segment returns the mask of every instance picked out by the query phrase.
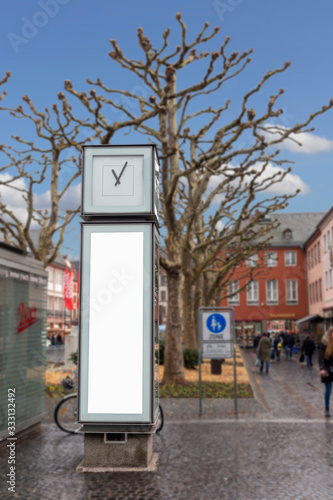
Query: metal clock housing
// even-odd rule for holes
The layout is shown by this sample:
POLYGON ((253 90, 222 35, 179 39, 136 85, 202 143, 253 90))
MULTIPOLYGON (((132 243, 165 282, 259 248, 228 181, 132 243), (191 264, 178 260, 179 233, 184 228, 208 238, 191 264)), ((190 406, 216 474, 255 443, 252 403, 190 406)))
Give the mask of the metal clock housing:
POLYGON ((138 216, 153 220, 158 220, 159 164, 155 145, 108 145, 92 146, 83 146, 82 187, 82 217, 87 219, 98 216, 102 217, 117 216, 138 216))

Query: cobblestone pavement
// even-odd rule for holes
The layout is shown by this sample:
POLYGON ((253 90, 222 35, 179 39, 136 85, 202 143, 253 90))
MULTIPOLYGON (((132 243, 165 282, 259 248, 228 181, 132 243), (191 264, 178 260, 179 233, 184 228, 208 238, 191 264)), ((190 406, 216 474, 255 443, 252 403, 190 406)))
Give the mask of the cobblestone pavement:
MULTIPOLYGON (((233 401, 205 400, 203 404, 203 416, 198 416, 199 404, 197 400, 162 400, 166 421, 161 434, 154 437, 154 451, 159 453, 160 461, 158 472, 112 473, 76 473, 75 469, 83 457, 83 439, 81 435, 64 435, 52 422, 52 410, 51 406, 40 432, 17 442, 17 478, 15 495, 6 491, 5 479, 8 451, 0 448, 0 468, 3 482, 0 486, 0 499, 15 498, 33 500, 101 499, 106 500, 144 500, 175 499, 188 500, 243 499, 250 500, 291 499, 296 500, 320 498, 327 499, 333 498, 333 419, 323 418, 323 387, 320 382, 317 364, 311 369, 298 362, 298 358, 289 363, 284 359, 271 365, 270 374, 259 374, 254 365, 254 356, 249 350, 243 353, 256 396, 255 400, 238 400, 239 417, 235 417, 233 401)), ((49 405, 54 405, 56 401, 48 400, 49 405)))

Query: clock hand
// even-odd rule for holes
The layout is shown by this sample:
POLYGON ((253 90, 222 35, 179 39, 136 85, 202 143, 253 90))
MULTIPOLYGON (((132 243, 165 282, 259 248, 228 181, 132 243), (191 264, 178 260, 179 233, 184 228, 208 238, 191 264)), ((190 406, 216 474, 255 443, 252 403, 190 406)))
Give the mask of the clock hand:
POLYGON ((112 172, 117 182, 118 182, 119 179, 118 178, 114 170, 112 168, 112 172))
POLYGON ((126 167, 128 162, 126 162, 123 167, 117 179, 117 183, 116 181, 115 186, 118 184, 120 184, 120 179, 123 174, 124 171, 126 167))

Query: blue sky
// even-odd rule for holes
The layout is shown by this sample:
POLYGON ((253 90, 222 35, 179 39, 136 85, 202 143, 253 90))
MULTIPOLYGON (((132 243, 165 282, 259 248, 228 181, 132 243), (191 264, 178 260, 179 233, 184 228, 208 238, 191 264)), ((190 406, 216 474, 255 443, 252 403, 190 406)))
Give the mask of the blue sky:
MULTIPOLYGON (((160 46, 163 32, 167 26, 171 28, 170 46, 179 44, 179 29, 175 19, 176 12, 182 12, 191 40, 201 29, 204 21, 208 21, 211 27, 220 26, 221 31, 209 48, 213 50, 221 45, 226 35, 230 36, 230 51, 236 50, 240 52, 253 48, 252 62, 241 77, 228 85, 220 96, 223 101, 229 98, 236 106, 243 94, 257 84, 266 71, 283 66, 285 61, 291 61, 291 67, 284 73, 273 79, 253 104, 259 109, 265 105, 270 95, 282 87, 286 90, 279 102, 285 113, 279 125, 288 126, 305 120, 309 113, 328 103, 333 94, 333 67, 332 62, 333 32, 332 28, 333 4, 330 0, 281 0, 277 2, 262 0, 221 0, 161 1, 143 0, 139 2, 125 0, 121 2, 102 0, 3 0, 0 22, 1 52, 0 79, 8 69, 13 74, 6 88, 7 96, 3 104, 15 106, 21 103, 21 97, 27 93, 40 110, 56 101, 65 79, 71 79, 77 89, 86 90, 86 79, 100 77, 111 87, 133 89, 137 83, 125 72, 121 72, 107 54, 112 49, 109 40, 114 37, 128 57, 142 58, 137 42, 136 29, 141 26, 154 44, 160 46)), ((289 180, 292 186, 302 188, 302 194, 291 200, 287 212, 326 211, 332 206, 333 110, 314 120, 315 132, 303 137, 303 148, 285 147, 283 157, 295 162, 289 180)), ((24 137, 30 137, 31 129, 26 125, 0 113, 1 143, 8 144, 10 135, 18 132, 24 137)), ((79 217, 68 233, 63 250, 74 258, 79 255, 79 217)), ((78 184, 70 193, 71 203, 79 200, 80 190, 78 184)), ((41 202, 48 196, 41 190, 38 194, 41 202)), ((113 142, 126 143, 128 135, 113 142)), ((11 198, 10 202, 15 209, 15 200, 11 198)), ((187 79, 196 77, 189 72, 187 79)))

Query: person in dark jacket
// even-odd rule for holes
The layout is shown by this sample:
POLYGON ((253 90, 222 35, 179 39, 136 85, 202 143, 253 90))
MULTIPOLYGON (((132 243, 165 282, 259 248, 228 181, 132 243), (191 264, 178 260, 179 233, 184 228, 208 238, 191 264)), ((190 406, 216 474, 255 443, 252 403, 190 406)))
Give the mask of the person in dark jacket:
POLYGON ((312 357, 315 350, 315 345, 309 334, 308 334, 303 342, 301 350, 304 354, 306 358, 306 362, 308 367, 312 367, 312 357))
POLYGON ((290 362, 292 359, 293 347, 295 344, 295 340, 294 335, 287 331, 287 333, 285 337, 285 343, 284 341, 286 356, 286 360, 290 359, 290 362))
POLYGON ((261 336, 259 332, 258 332, 254 338, 253 345, 255 351, 257 354, 257 351, 260 339, 261 339, 261 336))
POLYGON ((332 388, 333 376, 333 329, 331 326, 324 335, 319 350, 319 364, 321 377, 321 381, 325 384, 325 416, 330 418, 330 397, 332 388))

